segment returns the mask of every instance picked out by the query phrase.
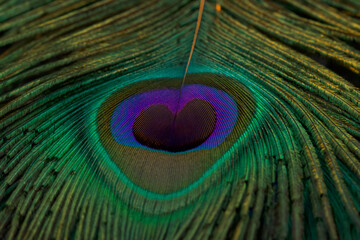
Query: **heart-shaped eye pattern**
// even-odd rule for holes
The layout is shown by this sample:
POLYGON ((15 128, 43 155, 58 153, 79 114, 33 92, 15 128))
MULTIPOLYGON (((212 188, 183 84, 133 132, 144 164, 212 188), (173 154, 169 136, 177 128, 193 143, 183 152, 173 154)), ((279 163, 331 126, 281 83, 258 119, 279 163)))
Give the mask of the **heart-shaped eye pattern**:
POLYGON ((194 99, 186 104, 177 114, 171 111, 166 104, 161 104, 153 105, 142 111, 135 120, 133 126, 133 134, 137 141, 142 144, 151 148, 174 152, 179 152, 189 150, 202 144, 214 132, 216 121, 216 114, 215 110, 209 102, 201 99, 194 99))
POLYGON ((180 78, 147 79, 120 89, 105 100, 99 109, 97 117, 99 135, 102 143, 111 159, 125 176, 137 186, 148 191, 160 194, 169 194, 186 188, 197 180, 218 160, 224 155, 248 126, 255 111, 255 102, 249 90, 244 85, 231 78, 213 74, 200 73, 188 75, 186 83, 182 90, 180 101, 178 102, 180 91, 179 86, 180 78), (143 89, 140 94, 137 89, 143 89))

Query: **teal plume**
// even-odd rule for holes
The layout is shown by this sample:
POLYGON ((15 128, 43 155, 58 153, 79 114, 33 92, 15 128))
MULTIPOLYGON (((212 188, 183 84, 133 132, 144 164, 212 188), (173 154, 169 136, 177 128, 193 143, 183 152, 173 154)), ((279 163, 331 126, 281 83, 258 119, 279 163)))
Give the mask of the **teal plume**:
POLYGON ((0 1, 0 239, 281 239, 360 239, 360 2, 356 0, 151 0, 145 1, 77 0, 0 1))

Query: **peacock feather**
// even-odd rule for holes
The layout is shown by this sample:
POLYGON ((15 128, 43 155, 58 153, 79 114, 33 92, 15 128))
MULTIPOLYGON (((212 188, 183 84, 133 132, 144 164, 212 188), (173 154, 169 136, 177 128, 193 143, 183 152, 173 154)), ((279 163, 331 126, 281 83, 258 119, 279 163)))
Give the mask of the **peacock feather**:
POLYGON ((0 3, 0 239, 360 239, 360 2, 356 0, 150 0, 146 1, 80 0, 8 0, 0 3))

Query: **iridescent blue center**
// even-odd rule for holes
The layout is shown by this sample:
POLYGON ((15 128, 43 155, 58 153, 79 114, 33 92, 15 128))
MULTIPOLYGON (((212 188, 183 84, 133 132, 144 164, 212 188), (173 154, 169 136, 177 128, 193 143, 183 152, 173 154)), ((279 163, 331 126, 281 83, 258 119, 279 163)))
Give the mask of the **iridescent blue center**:
POLYGON ((195 100, 202 100, 211 105, 216 117, 216 122, 212 132, 200 145, 185 151, 193 151, 213 148, 221 144, 232 131, 238 117, 238 111, 236 103, 227 93, 212 87, 198 84, 190 84, 184 86, 179 104, 177 103, 180 89, 161 89, 153 90, 137 94, 130 97, 121 102, 115 109, 111 118, 111 132, 114 140, 120 144, 128 146, 163 151, 145 145, 139 142, 134 135, 133 130, 134 124, 138 116, 148 109, 153 106, 160 105, 166 106, 174 114, 178 107, 178 112, 181 112, 187 104, 195 100))

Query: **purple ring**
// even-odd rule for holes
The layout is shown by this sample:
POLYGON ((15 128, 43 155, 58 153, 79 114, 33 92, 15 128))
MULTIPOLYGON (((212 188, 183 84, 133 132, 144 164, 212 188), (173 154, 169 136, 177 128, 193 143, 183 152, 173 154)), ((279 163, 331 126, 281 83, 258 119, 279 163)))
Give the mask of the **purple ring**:
MULTIPOLYGON (((121 102, 115 109, 111 118, 111 125, 110 127, 113 138, 118 143, 126 146, 137 147, 154 150, 137 142, 133 134, 132 130, 135 119, 142 111, 153 105, 164 104, 174 113, 176 112, 177 103, 180 90, 178 89, 158 89, 137 94, 130 97, 121 102)), ((238 111, 236 102, 226 93, 215 88, 199 84, 191 84, 187 85, 184 85, 181 98, 179 105, 179 111, 189 102, 195 99, 201 99, 210 103, 214 108, 217 119, 214 130, 205 142, 195 148, 188 150, 191 151, 206 149, 210 149, 221 144, 232 131, 238 117, 238 111)))

